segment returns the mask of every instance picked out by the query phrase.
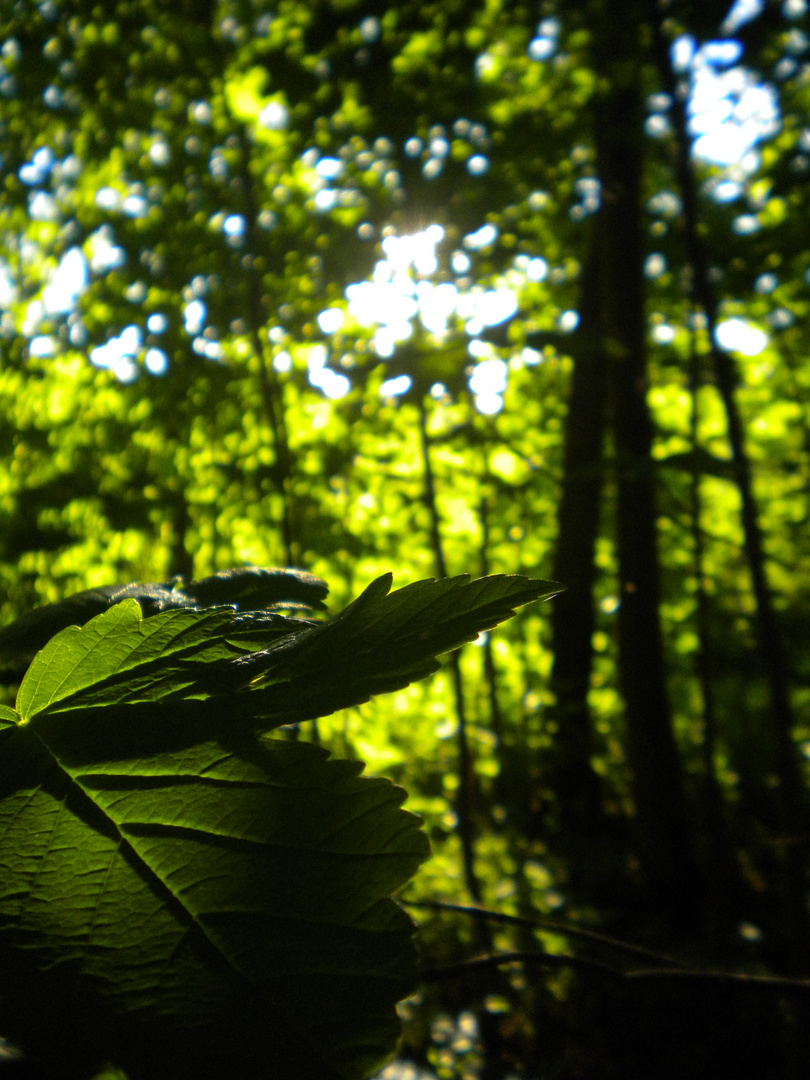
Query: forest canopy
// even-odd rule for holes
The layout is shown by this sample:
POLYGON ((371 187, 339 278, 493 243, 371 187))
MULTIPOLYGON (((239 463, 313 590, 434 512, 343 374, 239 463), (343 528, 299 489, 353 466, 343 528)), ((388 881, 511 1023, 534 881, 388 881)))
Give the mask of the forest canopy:
POLYGON ((810 737, 810 348, 810 35, 806 0, 745 4, 660 0, 376 2, 372 0, 21 2, 3 4, 0 26, 0 614, 4 625, 42 605, 113 583, 194 581, 237 566, 298 567, 330 582, 333 611, 389 570, 399 586, 419 578, 518 573, 562 583, 566 591, 466 645, 431 680, 301 726, 293 733, 401 783, 432 841, 433 857, 401 897, 419 921, 424 987, 404 1005, 405 1041, 388 1077, 629 1076, 796 1075, 807 1049, 807 1011, 795 986, 750 996, 706 972, 810 979, 807 856, 810 737), (661 984, 627 977, 658 966, 661 984))

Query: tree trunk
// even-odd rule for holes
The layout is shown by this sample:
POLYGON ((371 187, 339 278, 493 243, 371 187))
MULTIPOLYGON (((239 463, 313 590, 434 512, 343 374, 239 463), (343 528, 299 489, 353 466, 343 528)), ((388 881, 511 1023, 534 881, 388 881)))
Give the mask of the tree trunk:
POLYGON ((555 795, 557 825, 563 832, 591 833, 601 814, 599 781, 591 765, 592 741, 588 696, 593 655, 595 559, 600 500, 604 474, 604 445, 606 377, 598 330, 598 228, 592 232, 591 249, 583 279, 575 353, 564 436, 563 475, 558 513, 558 534, 552 577, 566 586, 566 591, 555 598, 551 618, 553 662, 550 685, 555 701, 553 719, 556 730, 545 773, 545 782, 555 795))
POLYGON ((727 419, 728 437, 732 455, 734 481, 740 494, 744 549, 756 605, 754 619, 758 658, 769 690, 778 786, 776 790, 778 825, 783 852, 783 888, 784 902, 783 936, 794 959, 799 942, 805 951, 808 929, 805 840, 808 822, 806 798, 798 751, 793 735, 795 721, 791 699, 789 670, 782 633, 767 576, 765 549, 753 487, 751 462, 745 447, 744 431, 735 393, 739 380, 734 358, 718 346, 715 335, 718 318, 717 299, 709 278, 707 253, 701 237, 696 186, 689 159, 690 147, 685 106, 678 93, 669 59, 667 44, 659 21, 653 16, 657 63, 664 87, 672 97, 677 156, 676 167, 683 203, 684 241, 691 272, 691 297, 706 315, 710 358, 715 384, 722 400, 727 419))
POLYGON ((645 878, 654 895, 674 906, 694 892, 697 883, 686 817, 679 757, 672 729, 659 613, 660 591, 656 531, 655 481, 651 455, 653 430, 647 404, 642 184, 643 104, 640 86, 640 31, 643 13, 622 8, 621 19, 606 4, 597 5, 601 17, 593 25, 595 67, 607 88, 595 104, 595 135, 601 190, 600 227, 602 325, 608 364, 617 478, 617 544, 621 602, 618 613, 619 679, 625 705, 626 749, 633 775, 638 853, 645 878))

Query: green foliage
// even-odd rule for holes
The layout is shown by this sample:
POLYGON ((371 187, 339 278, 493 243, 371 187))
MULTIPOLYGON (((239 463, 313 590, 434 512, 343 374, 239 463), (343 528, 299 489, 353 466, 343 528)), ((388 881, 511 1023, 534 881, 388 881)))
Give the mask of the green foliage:
MULTIPOLYGON (((696 867, 689 888, 671 890, 677 951, 767 970, 810 969, 798 905, 788 912, 785 882, 803 891, 805 818, 784 814, 786 762, 801 792, 809 781, 810 435, 807 28, 802 2, 773 3, 734 31, 721 25, 730 5, 486 0, 172 4, 68 5, 47 1, 2 12, 0 212, 0 617, 7 624, 35 607, 116 582, 157 581, 173 595, 234 565, 301 565, 328 579, 338 608, 391 568, 403 580, 464 572, 563 577, 568 589, 546 618, 531 610, 464 650, 453 667, 416 686, 320 717, 300 734, 392 777, 422 814, 436 854, 408 895, 482 901, 502 912, 623 926, 660 945, 668 900, 646 903, 638 831, 659 834, 653 851, 672 852, 658 815, 638 806, 638 779, 681 778, 696 867), (615 408, 636 393, 651 422, 652 447, 628 472, 652 484, 665 699, 655 716, 671 714, 674 754, 633 751, 626 676, 643 682, 652 668, 628 658, 622 622, 644 587, 620 574, 631 529, 619 528, 625 464, 615 408), (772 98, 777 121, 730 167, 709 162, 692 149, 712 71, 723 80, 723 134, 742 136, 772 98), (747 464, 776 632, 763 634, 751 573, 751 519, 742 522, 741 474, 747 464), (788 722, 777 737, 765 641, 782 639, 788 722), (756 355, 717 346, 716 324, 739 318, 766 337, 756 355), (672 57, 730 36, 744 48, 741 58, 673 68, 672 57), (638 377, 612 397, 603 369, 621 356, 632 324, 638 377), (567 491, 598 488, 592 552, 585 517, 567 516, 567 491), (408 261, 397 240, 441 225, 432 260, 408 261), (638 182, 619 242, 605 243, 606 221, 638 182), (579 596, 577 649, 559 631, 560 613, 579 596), (487 370, 504 388, 485 402, 474 388, 487 370), (384 326, 380 292, 363 293, 372 283, 401 305, 384 326), (494 322, 493 297, 513 296, 514 316, 494 322), (589 462, 568 453, 591 435, 600 449, 589 462), (575 652, 573 691, 558 682, 575 652), (581 696, 581 713, 565 712, 569 692, 581 696), (728 398, 740 415, 733 448, 728 398), (592 414, 576 420, 582 387, 592 414)), ((599 983, 558 963, 489 980, 436 982, 410 1010, 408 1056, 445 1080, 478 1066, 490 1074, 620 1076, 701 1070, 649 1036, 652 1058, 615 1045, 599 983), (479 1040, 465 1064, 452 1045, 479 1040)), ((714 1028, 741 1034, 703 1071, 779 1072, 779 1037, 755 1050, 743 1036, 757 1025, 723 1013, 714 1028)), ((483 944, 470 920, 434 920, 422 932, 426 962, 459 962, 483 944)), ((240 615, 221 660, 235 687, 254 650, 240 615)), ((0 636, 8 706, 32 653, 0 636)), ((336 670, 326 639, 305 626, 279 660, 311 646, 336 670)), ((256 686, 237 700, 286 709, 282 684, 256 686)), ((176 657, 189 693, 209 694, 192 657, 176 657)), ((488 942, 503 951, 526 946, 524 933, 501 926, 488 942)), ((297 683, 312 713, 326 706, 323 690, 297 683)), ((388 605, 378 584, 364 603, 388 605)), ((651 637, 636 634, 635 657, 651 637)))
MULTIPOLYGON (((416 976, 412 921, 390 899, 428 855, 427 841, 416 818, 398 809, 405 793, 386 780, 361 778, 361 763, 334 760, 312 744, 266 738, 267 729, 359 702, 436 670, 436 657, 512 614, 515 606, 549 594, 549 584, 516 577, 417 583, 389 595, 390 574, 329 622, 314 625, 262 612, 236 614, 232 607, 174 607, 144 619, 138 602, 126 598, 82 625, 64 628, 36 655, 20 686, 15 708, 0 712, 0 953, 4 973, 0 1025, 40 1065, 78 1076, 111 1060, 133 1076, 219 1076, 226 1067, 247 1076, 361 1077, 391 1053, 398 1031, 393 1006, 413 989, 416 976)), ((217 580, 219 593, 241 596, 250 572, 217 580)))

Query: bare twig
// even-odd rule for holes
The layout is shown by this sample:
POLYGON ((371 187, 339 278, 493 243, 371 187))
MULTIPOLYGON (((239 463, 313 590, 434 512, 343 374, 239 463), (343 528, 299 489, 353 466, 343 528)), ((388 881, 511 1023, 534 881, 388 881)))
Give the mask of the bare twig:
POLYGON ((405 906, 453 913, 552 932, 569 937, 578 938, 625 952, 656 960, 666 966, 628 969, 589 958, 547 952, 542 950, 523 950, 477 956, 449 965, 422 968, 421 977, 424 982, 434 982, 457 977, 478 970, 497 969, 510 964, 525 964, 548 967, 566 967, 593 972, 623 980, 659 982, 672 980, 726 986, 730 988, 801 995, 810 992, 810 978, 796 978, 690 967, 682 961, 617 938, 554 920, 534 919, 511 915, 478 907, 435 901, 417 901, 399 900, 405 906))
POLYGON ((483 917, 501 923, 536 929, 559 934, 571 938, 577 938, 649 959, 673 968, 687 968, 686 964, 675 958, 633 943, 612 937, 596 931, 555 920, 531 918, 503 913, 475 906, 455 904, 442 901, 412 901, 400 899, 401 904, 410 907, 468 915, 475 918, 483 917))
POLYGON ((602 962, 578 957, 568 954, 555 954, 537 950, 522 950, 500 954, 490 954, 461 961, 457 963, 433 968, 422 968, 421 979, 425 982, 434 982, 461 976, 476 970, 499 968, 505 965, 518 963, 550 967, 570 967, 594 971, 614 977, 622 977, 625 973, 618 969, 602 962))

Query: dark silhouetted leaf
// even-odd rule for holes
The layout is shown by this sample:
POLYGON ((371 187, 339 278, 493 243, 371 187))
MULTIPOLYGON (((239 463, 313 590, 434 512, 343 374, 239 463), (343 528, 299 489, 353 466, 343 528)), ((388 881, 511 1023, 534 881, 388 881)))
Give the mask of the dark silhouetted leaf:
POLYGON ((264 609, 288 604, 311 609, 321 609, 329 587, 321 580, 306 572, 292 569, 269 569, 243 566, 185 584, 180 580, 159 584, 132 583, 90 589, 36 609, 0 630, 0 664, 13 675, 21 673, 36 653, 59 631, 71 626, 82 626, 91 619, 126 599, 136 600, 146 616, 177 608, 230 605, 244 611, 264 609))

